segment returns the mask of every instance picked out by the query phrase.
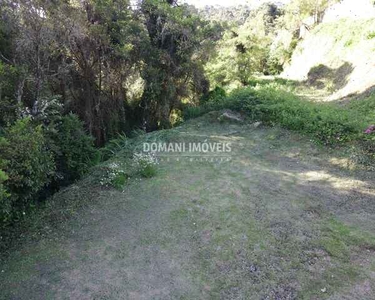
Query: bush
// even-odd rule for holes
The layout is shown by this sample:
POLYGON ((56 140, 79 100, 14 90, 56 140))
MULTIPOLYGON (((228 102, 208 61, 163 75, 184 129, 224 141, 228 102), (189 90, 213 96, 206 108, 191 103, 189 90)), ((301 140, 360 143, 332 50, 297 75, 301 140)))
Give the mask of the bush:
POLYGON ((346 110, 329 104, 316 103, 310 102, 300 98, 289 92, 278 89, 271 85, 260 88, 250 93, 252 102, 245 104, 246 111, 254 118, 267 123, 278 124, 285 128, 305 133, 326 144, 333 144, 352 140, 357 138, 361 131, 360 122, 346 110))
POLYGON ((70 113, 69 115, 63 116, 56 128, 52 137, 54 146, 53 148, 55 156, 59 178, 66 182, 69 182, 78 178, 87 171, 89 167, 95 164, 95 159, 99 156, 98 152, 94 147, 93 138, 85 132, 83 124, 76 115, 70 113))
POLYGON ((54 175, 55 170, 55 166, 52 153, 47 149, 41 126, 34 126, 29 118, 25 118, 17 121, 10 127, 4 131, 4 136, 0 141, 0 156, 4 161, 0 167, 6 172, 8 179, 5 183, 5 187, 10 194, 6 201, 10 201, 6 207, 10 208, 12 215, 21 213, 32 203, 35 196, 50 182, 54 175))
POLYGON ((183 110, 183 118, 185 121, 187 120, 196 118, 210 111, 211 110, 207 109, 206 105, 199 106, 195 106, 187 105, 183 110))
POLYGON ((54 155, 57 167, 57 185, 66 184, 80 177, 93 164, 95 159, 98 157, 98 153, 94 147, 93 142, 93 138, 85 132, 83 124, 79 119, 77 115, 73 114, 64 115, 64 107, 60 96, 52 96, 47 98, 43 98, 38 101, 36 108, 37 113, 31 116, 34 123, 42 124, 47 139, 47 143, 54 155))
POLYGON ((16 121, 13 125, 4 130, 3 136, 0 140, 0 156, 3 160, 0 164, 1 171, 0 176, 0 222, 4 223, 18 218, 31 205, 50 194, 61 186, 78 178, 94 163, 98 153, 93 144, 93 138, 84 131, 83 124, 74 113, 62 117, 58 100, 52 100, 47 104, 40 103, 47 109, 42 109, 40 114, 16 121))
POLYGON ((117 153, 125 149, 128 145, 129 141, 128 137, 124 134, 118 134, 117 138, 112 139, 101 149, 100 150, 101 161, 104 161, 112 157, 117 153))
POLYGON ((183 114, 187 118, 198 116, 213 110, 230 109, 244 112, 254 121, 261 121, 271 125, 276 124, 288 129, 305 133, 320 141, 325 144, 335 144, 358 139, 362 136, 361 132, 364 127, 363 121, 357 114, 345 109, 328 104, 310 102, 300 98, 276 84, 270 83, 239 89, 234 91, 227 97, 219 101, 207 103, 199 107, 187 107, 183 114))
POLYGON ((125 184, 127 180, 127 178, 128 178, 126 174, 121 174, 123 173, 119 174, 112 180, 112 184, 115 188, 120 190, 125 184))
POLYGON ((209 102, 216 102, 226 97, 226 93, 224 89, 218 86, 216 86, 213 90, 207 93, 206 95, 202 96, 200 103, 203 104, 209 102))
POLYGON ((10 204, 8 200, 9 194, 6 190, 4 184, 5 181, 8 180, 8 177, 4 171, 0 170, 0 226, 1 224, 1 223, 7 221, 10 211, 10 204))

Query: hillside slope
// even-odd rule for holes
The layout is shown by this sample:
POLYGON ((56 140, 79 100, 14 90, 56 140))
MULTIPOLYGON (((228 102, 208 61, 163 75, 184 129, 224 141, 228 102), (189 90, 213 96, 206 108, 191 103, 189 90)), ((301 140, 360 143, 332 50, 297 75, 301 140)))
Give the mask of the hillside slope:
MULTIPOLYGON (((7 256, 0 256, 0 299, 255 299, 359 299, 372 299, 375 292, 375 238, 372 234, 375 229, 374 181, 373 174, 360 171, 352 172, 342 167, 337 153, 330 154, 300 136, 278 128, 255 127, 250 124, 230 124, 217 121, 218 114, 212 113, 168 132, 168 141, 211 141, 232 143, 232 161, 221 163, 184 160, 160 163, 157 176, 149 179, 132 179, 120 190, 102 187, 89 177, 57 194, 53 199, 58 203, 81 203, 79 209, 53 207, 50 219, 54 223, 43 221, 37 232, 28 232, 20 245, 13 248, 7 256), (70 218, 59 218, 63 210, 73 214, 70 218), (37 237, 26 241, 29 236, 37 237)), ((119 163, 124 157, 122 152, 112 160, 119 163)))
POLYGON ((349 19, 347 18, 336 21, 323 23, 313 29, 307 37, 299 43, 292 57, 290 65, 286 68, 282 75, 283 77, 294 80, 305 81, 310 85, 319 89, 324 89, 328 91, 330 95, 326 100, 336 100, 351 95, 355 95, 363 93, 371 89, 375 84, 375 19, 349 19))

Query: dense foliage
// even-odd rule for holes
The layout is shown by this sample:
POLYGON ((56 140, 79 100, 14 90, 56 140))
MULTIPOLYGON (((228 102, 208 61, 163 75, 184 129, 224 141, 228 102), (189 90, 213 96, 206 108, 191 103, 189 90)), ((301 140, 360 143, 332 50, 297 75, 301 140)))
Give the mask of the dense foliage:
POLYGON ((218 51, 210 59, 206 67, 206 70, 212 85, 216 85, 230 89, 234 87, 247 86, 252 75, 257 73, 267 75, 281 73, 283 66, 290 57, 292 49, 295 45, 296 36, 295 29, 287 30, 281 27, 281 20, 285 14, 285 10, 275 4, 265 4, 255 10, 251 11, 243 24, 231 23, 227 23, 224 27, 223 38, 216 46, 218 51))
POLYGON ((40 125, 36 126, 32 124, 29 118, 15 121, 15 124, 6 129, 0 143, 0 153, 3 160, 1 168, 4 170, 8 178, 5 183, 7 190, 10 194, 5 204, 6 209, 3 209, 7 215, 11 216, 13 211, 19 212, 23 211, 29 202, 49 183, 54 175, 55 169, 52 152, 47 149, 46 141, 42 129, 40 125))
POLYGON ((294 0, 285 5, 280 5, 276 1, 263 4, 255 9, 250 9, 246 6, 241 6, 227 10, 219 10, 209 6, 200 13, 214 20, 221 19, 222 38, 216 45, 217 51, 210 58, 206 67, 206 72, 212 86, 220 86, 228 90, 247 85, 254 74, 263 75, 275 75, 281 73, 283 69, 290 61, 293 52, 298 42, 304 35, 303 31, 308 31, 321 22, 324 12, 330 4, 337 2, 336 0, 321 0, 317 1, 303 0, 294 0))
POLYGON ((187 5, 177 5, 175 1, 155 0, 142 0, 136 5, 128 0, 53 1, 37 0, 3 0, 0 9, 0 155, 1 159, 0 172, 0 224, 21 217, 26 210, 61 186, 79 178, 99 157, 93 145, 102 146, 110 139, 122 134, 129 134, 133 129, 152 130, 171 126, 171 115, 180 109, 183 100, 197 101, 201 95, 209 91, 209 83, 205 78, 203 66, 210 44, 215 38, 215 28, 195 15, 187 5))
POLYGON ((195 94, 200 94, 208 92, 209 85, 205 79, 201 62, 204 61, 205 51, 197 51, 208 34, 205 29, 206 23, 200 20, 198 16, 191 15, 183 6, 174 7, 169 3, 152 0, 142 1, 141 10, 146 20, 146 25, 149 41, 147 55, 144 59, 145 68, 143 68, 142 74, 145 84, 141 100, 142 120, 147 129, 165 128, 170 126, 170 117, 172 110, 180 108, 181 100, 195 94))
POLYGON ((136 127, 144 127, 148 130, 169 126, 169 116, 172 110, 178 107, 183 98, 195 97, 208 89, 208 84, 204 77, 202 63, 206 54, 205 45, 209 44, 211 32, 210 27, 196 15, 192 15, 187 6, 176 5, 174 1, 154 0, 143 0, 139 6, 132 7, 128 0, 61 1, 57 2, 32 0, 21 0, 17 1, 5 1, 1 7, 0 32, 0 72, 1 80, 0 106, 6 108, 0 118, 1 124, 11 123, 19 117, 19 112, 28 109, 33 116, 39 114, 40 100, 59 95, 65 112, 75 112, 83 121, 88 131, 95 139, 96 145, 102 145, 110 138, 136 127))

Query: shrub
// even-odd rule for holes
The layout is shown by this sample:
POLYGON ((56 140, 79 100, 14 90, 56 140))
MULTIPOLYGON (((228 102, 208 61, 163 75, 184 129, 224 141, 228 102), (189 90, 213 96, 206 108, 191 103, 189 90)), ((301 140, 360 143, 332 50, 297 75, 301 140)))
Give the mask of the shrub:
POLYGON ((93 138, 85 132, 83 124, 79 119, 77 115, 73 114, 64 115, 64 107, 60 96, 52 96, 47 98, 41 98, 36 104, 35 112, 31 115, 27 110, 24 114, 29 114, 35 124, 42 124, 47 141, 48 146, 53 152, 57 167, 57 172, 56 177, 58 185, 65 184, 70 182, 80 177, 93 164, 95 159, 99 156, 93 145, 93 138))
POLYGON ((5 187, 10 194, 9 198, 11 210, 11 214, 21 213, 24 209, 32 203, 36 196, 51 180, 54 175, 55 169, 55 165, 51 151, 47 150, 45 140, 41 126, 34 126, 29 118, 25 118, 17 121, 10 127, 4 131, 4 136, 0 141, 0 155, 4 161, 1 167, 7 174, 8 179, 5 183, 5 187))
POLYGON ((197 117, 201 116, 209 111, 211 111, 206 108, 206 105, 198 106, 189 106, 191 105, 187 106, 183 109, 183 118, 185 121, 191 119, 197 118, 197 117))
POLYGON ((120 189, 124 186, 127 180, 127 178, 126 174, 122 173, 118 174, 112 181, 112 184, 115 188, 120 189))
POLYGON ((279 85, 279 84, 270 83, 239 89, 234 91, 227 97, 215 103, 207 103, 199 107, 191 108, 187 108, 184 115, 188 117, 197 116, 212 110, 229 109, 245 112, 253 121, 261 121, 271 125, 276 124, 288 129, 305 133, 326 144, 334 144, 354 140, 360 137, 362 128, 364 127, 363 120, 355 114, 345 109, 328 104, 310 102, 300 98, 279 85))
POLYGON ((373 31, 372 31, 367 34, 367 38, 368 40, 373 39, 375 38, 375 32, 373 31))
POLYGON ((0 218, 3 222, 17 219, 29 206, 34 204, 40 199, 49 194, 60 186, 78 178, 93 164, 98 152, 93 145, 93 138, 84 132, 83 124, 76 115, 70 114, 62 117, 61 106, 58 100, 54 98, 50 101, 44 100, 39 103, 41 109, 37 115, 18 120, 11 126, 4 130, 3 136, 0 140, 0 155, 3 160, 0 167, 4 172, 0 174, 0 218))
POLYGON ((352 115, 357 115, 357 118, 360 118, 366 122, 366 128, 368 127, 367 126, 372 124, 375 120, 375 94, 371 93, 368 98, 360 99, 357 101, 351 101, 348 105, 347 107, 349 111, 350 111, 352 115))
POLYGON ((8 178, 8 177, 4 171, 0 170, 0 224, 6 222, 8 218, 10 211, 11 208, 8 199, 10 195, 9 194, 6 190, 4 183, 8 178))
POLYGON ((217 85, 214 89, 203 96, 202 97, 200 102, 203 104, 209 102, 216 102, 220 100, 221 99, 226 97, 226 93, 224 89, 218 86, 217 85))
POLYGON ((119 135, 115 138, 110 140, 100 151, 101 160, 104 161, 112 157, 117 153, 124 149, 128 146, 129 140, 125 134, 117 134, 119 135))
POLYGON ((360 163, 369 167, 373 169, 374 171, 375 167, 375 125, 371 125, 364 133, 365 133, 363 139, 358 143, 358 147, 355 148, 352 155, 352 159, 356 162, 360 163))
POLYGON ((361 130, 358 121, 346 110, 329 104, 315 103, 307 101, 296 96, 289 92, 281 90, 271 86, 267 86, 256 90, 251 95, 253 99, 250 104, 246 104, 247 111, 255 118, 268 123, 274 123, 279 124, 285 128, 309 134, 318 140, 326 144, 333 144, 348 141, 356 138, 361 130))
POLYGON ((53 146, 59 177, 68 182, 78 178, 87 171, 89 167, 95 164, 95 160, 99 155, 98 151, 94 148, 93 138, 85 132, 83 124, 76 115, 70 113, 69 115, 63 116, 52 136, 54 147, 53 146))

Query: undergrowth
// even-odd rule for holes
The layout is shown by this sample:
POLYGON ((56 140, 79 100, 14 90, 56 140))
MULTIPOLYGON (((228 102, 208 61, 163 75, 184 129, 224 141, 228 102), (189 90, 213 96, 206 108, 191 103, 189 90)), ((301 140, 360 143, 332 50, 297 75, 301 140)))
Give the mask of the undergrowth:
POLYGON ((271 83, 267 84, 257 84, 253 86, 236 90, 226 97, 221 97, 205 103, 200 106, 194 106, 186 107, 184 111, 184 120, 196 117, 213 110, 230 109, 242 112, 248 116, 252 121, 261 121, 267 125, 279 125, 284 128, 302 133, 310 137, 314 140, 325 145, 333 146, 343 144, 355 144, 358 149, 360 149, 361 154, 375 161, 374 150, 375 141, 374 134, 365 134, 364 130, 373 123, 375 122, 375 95, 365 100, 356 102, 349 107, 342 107, 329 103, 319 103, 307 101, 293 94, 292 90, 286 86, 279 83, 271 83))
MULTIPOLYGON (((144 178, 150 178, 157 175, 157 161, 152 155, 141 154, 144 142, 166 142, 174 140, 179 137, 174 129, 157 131, 147 134, 139 130, 135 131, 128 137, 124 135, 120 135, 100 150, 101 162, 91 168, 81 180, 68 188, 56 193, 46 201, 29 211, 27 217, 14 224, 6 230, 0 230, 0 254, 3 254, 16 245, 23 242, 26 236, 32 239, 37 239, 41 236, 47 235, 49 231, 49 226, 55 227, 61 226, 69 219, 77 215, 78 211, 85 208, 91 200, 100 190, 110 188, 123 191, 125 186, 132 181, 144 178)), ((7 194, 3 189, 2 183, 7 176, 0 170, 0 194, 7 194)))

